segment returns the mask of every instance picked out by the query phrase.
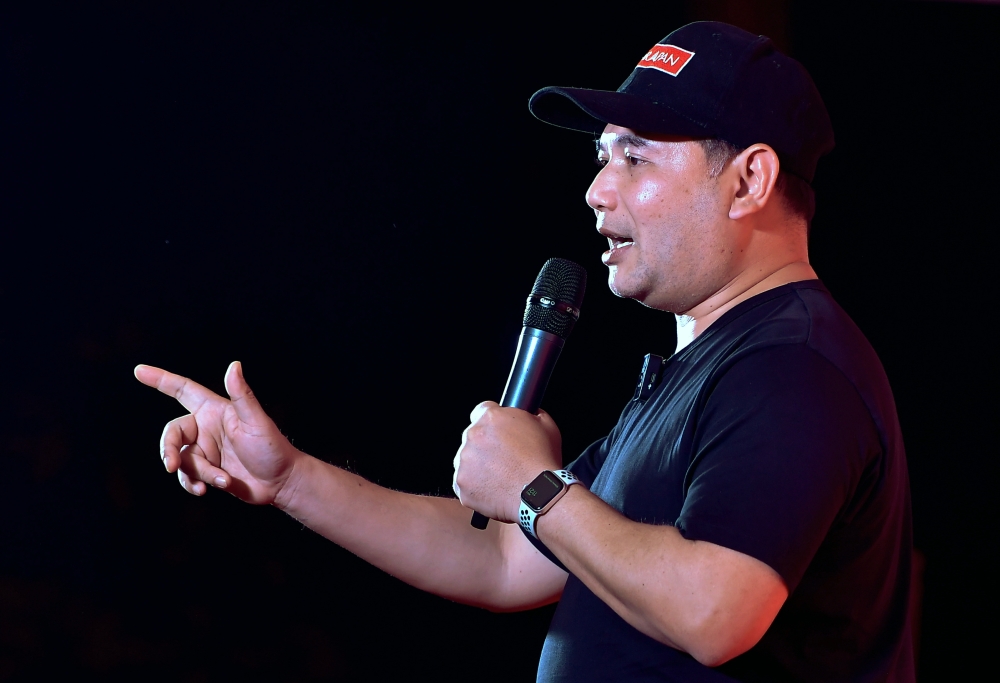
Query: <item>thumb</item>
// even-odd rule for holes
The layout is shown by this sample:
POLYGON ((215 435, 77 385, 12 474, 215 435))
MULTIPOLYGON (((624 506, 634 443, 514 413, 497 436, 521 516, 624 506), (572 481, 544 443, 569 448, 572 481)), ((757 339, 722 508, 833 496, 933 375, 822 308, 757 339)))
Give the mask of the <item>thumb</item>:
POLYGON ((266 415, 243 376, 242 366, 239 361, 233 361, 227 370, 225 378, 225 387, 240 421, 246 423, 257 422, 266 415))

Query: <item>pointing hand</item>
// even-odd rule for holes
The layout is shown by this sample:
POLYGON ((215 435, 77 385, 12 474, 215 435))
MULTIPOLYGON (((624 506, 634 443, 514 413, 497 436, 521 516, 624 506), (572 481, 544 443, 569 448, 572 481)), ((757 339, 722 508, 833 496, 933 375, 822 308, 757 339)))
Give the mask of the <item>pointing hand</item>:
POLYGON ((193 495, 204 495, 208 485, 227 490, 240 499, 253 504, 281 504, 282 491, 302 453, 294 448, 264 411, 244 379, 240 362, 233 362, 226 372, 225 385, 229 400, 186 378, 152 366, 140 365, 135 368, 135 376, 141 382, 175 398, 190 413, 167 423, 160 440, 160 455, 168 472, 177 472, 181 485, 193 495))

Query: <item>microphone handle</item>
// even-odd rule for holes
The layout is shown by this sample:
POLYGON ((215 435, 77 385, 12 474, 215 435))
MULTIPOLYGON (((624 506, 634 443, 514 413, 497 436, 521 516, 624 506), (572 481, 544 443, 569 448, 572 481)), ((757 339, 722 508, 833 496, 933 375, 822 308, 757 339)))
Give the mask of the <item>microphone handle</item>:
MULTIPOLYGON (((536 328, 524 327, 520 336, 514 362, 500 403, 501 407, 513 407, 537 414, 548 383, 565 342, 562 337, 536 328)), ((470 522, 473 527, 482 530, 488 526, 489 518, 475 511, 470 522)))

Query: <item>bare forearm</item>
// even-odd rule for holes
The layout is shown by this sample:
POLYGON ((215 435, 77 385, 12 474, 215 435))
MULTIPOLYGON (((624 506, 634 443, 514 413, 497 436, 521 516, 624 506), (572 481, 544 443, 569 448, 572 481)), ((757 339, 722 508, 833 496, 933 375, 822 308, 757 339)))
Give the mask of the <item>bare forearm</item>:
POLYGON ((632 522, 580 487, 575 487, 537 524, 540 538, 586 586, 635 628, 659 641, 688 652, 704 663, 715 665, 750 648, 762 635, 787 594, 777 576, 762 589, 754 568, 746 572, 744 562, 759 563, 765 572, 774 572, 764 564, 718 545, 686 540, 674 527, 649 525, 632 522))
POLYGON ((455 499, 413 495, 390 490, 371 483, 361 477, 305 455, 296 465, 296 473, 290 480, 286 491, 275 501, 276 505, 311 529, 392 575, 414 586, 456 601, 493 608, 501 600, 503 562, 499 524, 491 524, 486 531, 475 530, 469 523, 471 512, 455 499))
POLYGON ((456 500, 410 495, 386 489, 297 451, 263 410, 244 378, 241 365, 234 361, 227 371, 225 382, 230 401, 184 377, 150 366, 136 366, 135 375, 141 382, 177 399, 190 413, 167 424, 161 438, 161 457, 168 472, 177 472, 183 487, 194 495, 204 495, 208 484, 226 490, 245 502, 275 505, 317 532, 391 574, 415 586, 451 599, 497 610, 525 609, 558 599, 567 575, 546 559, 509 524, 493 524, 484 532, 469 526, 471 511, 456 500))
POLYGON ((649 552, 678 554, 683 552, 661 528, 636 524, 619 515, 594 496, 573 486, 560 503, 538 521, 539 536, 574 574, 617 613, 639 630, 660 641, 683 649, 684 634, 679 616, 684 615, 691 592, 683 576, 677 576, 676 562, 659 562, 644 556, 649 552), (642 539, 651 532, 666 538, 642 539))

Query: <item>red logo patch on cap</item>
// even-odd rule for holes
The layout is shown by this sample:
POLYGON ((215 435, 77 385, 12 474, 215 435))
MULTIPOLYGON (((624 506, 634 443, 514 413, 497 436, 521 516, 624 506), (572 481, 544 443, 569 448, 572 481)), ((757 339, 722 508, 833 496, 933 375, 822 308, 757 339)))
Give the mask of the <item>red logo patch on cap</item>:
POLYGON ((637 68, 653 68, 676 77, 694 55, 696 54, 673 45, 665 44, 656 44, 638 63, 637 68))

